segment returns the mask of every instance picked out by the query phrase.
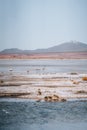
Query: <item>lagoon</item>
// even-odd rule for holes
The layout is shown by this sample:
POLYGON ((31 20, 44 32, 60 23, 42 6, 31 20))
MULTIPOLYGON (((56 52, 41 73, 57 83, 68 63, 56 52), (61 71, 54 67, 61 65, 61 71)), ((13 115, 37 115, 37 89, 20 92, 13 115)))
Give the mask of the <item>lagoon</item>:
POLYGON ((29 73, 68 73, 72 72, 83 73, 87 73, 87 60, 84 59, 80 60, 74 59, 76 60, 72 59, 74 60, 33 60, 35 59, 31 60, 25 60, 21 59, 23 60, 0 60, 0 72, 9 72, 10 69, 13 69, 13 72, 16 73, 27 73, 25 72, 29 71, 29 73))
MULTIPOLYGON (((0 98, 0 130, 48 130, 87 130, 87 100, 72 100, 64 102, 43 102, 45 101, 37 102, 29 99, 11 98, 0 98)), ((54 75, 54 77, 56 73, 62 73, 60 74, 74 72, 78 74, 87 74, 87 60, 0 60, 0 72, 1 76, 3 76, 7 75, 6 79, 7 77, 12 76, 17 76, 17 74, 19 74, 18 76, 23 75, 30 76, 31 79, 32 74, 39 75, 39 77, 41 77, 40 75, 41 73, 43 77, 48 75, 46 74, 51 74, 50 76, 54 75)), ((5 86, 1 86, 1 90, 5 88, 5 86)), ((6 89, 13 87, 11 86, 7 86, 6 89)), ((80 75, 76 75, 74 76, 78 76, 80 75)), ((80 82, 80 86, 81 88, 81 84, 80 82)), ((78 78, 74 77, 76 78, 75 80, 78 78)), ((15 88, 17 88, 16 85, 15 88)), ((19 88, 21 88, 20 85, 19 88)), ((65 81, 66 83, 66 78, 65 81)), ((86 81, 85 84, 86 86, 86 81)))
POLYGON ((58 103, 56 102, 52 103, 48 102, 37 102, 31 101, 27 99, 10 99, 10 97, 7 101, 7 99, 1 99, 0 102, 0 130, 16 130, 14 129, 21 130, 58 130, 87 130, 87 101, 74 101, 62 102, 58 103))

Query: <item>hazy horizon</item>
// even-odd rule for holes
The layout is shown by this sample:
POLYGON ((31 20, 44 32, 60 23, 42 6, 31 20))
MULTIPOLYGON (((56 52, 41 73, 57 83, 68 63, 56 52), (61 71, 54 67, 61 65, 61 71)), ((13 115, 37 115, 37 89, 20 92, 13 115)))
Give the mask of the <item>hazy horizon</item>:
POLYGON ((61 43, 55 45, 55 44, 52 46, 40 48, 32 49, 25 49, 14 47, 9 48, 5 48, 2 50, 0 50, 1 51, 9 49, 13 49, 26 50, 32 50, 30 51, 41 49, 48 49, 49 48, 58 46, 63 44, 70 43, 70 44, 74 43, 78 44, 77 43, 87 44, 87 43, 84 43, 79 41, 75 41, 71 40, 72 41, 69 41, 61 43))
POLYGON ((0 0, 0 51, 7 48, 18 48, 24 50, 33 50, 41 48, 47 48, 58 45, 58 44, 66 42, 73 40, 79 41, 85 43, 87 43, 87 36, 86 38, 87 30, 87 13, 86 15, 87 9, 87 0, 14 0, 0 0))

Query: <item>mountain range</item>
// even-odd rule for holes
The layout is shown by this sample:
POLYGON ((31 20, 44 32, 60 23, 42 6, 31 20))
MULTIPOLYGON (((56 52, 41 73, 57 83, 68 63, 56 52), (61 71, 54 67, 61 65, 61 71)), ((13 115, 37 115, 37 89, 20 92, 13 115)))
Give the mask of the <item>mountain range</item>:
POLYGON ((87 52, 87 44, 81 42, 71 41, 69 42, 63 43, 56 46, 51 47, 49 48, 43 49, 29 50, 23 50, 16 48, 4 49, 4 50, 0 52, 0 54, 26 54, 41 53, 50 53, 65 52, 87 52))

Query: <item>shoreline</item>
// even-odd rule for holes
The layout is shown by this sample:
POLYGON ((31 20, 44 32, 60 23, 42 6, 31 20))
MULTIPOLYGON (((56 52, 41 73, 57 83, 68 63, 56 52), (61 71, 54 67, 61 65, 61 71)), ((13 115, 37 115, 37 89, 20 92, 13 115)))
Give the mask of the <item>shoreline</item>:
POLYGON ((61 73, 53 74, 39 74, 21 75, 16 75, 13 73, 12 75, 0 74, 0 80, 1 78, 0 85, 0 98, 9 98, 7 97, 15 98, 28 99, 38 101, 56 102, 62 102, 70 100, 79 99, 87 99, 87 80, 85 80, 82 78, 87 77, 87 74, 81 74, 73 73, 69 74, 65 73, 59 74, 61 73), (6 77, 7 75, 7 79, 6 77))
POLYGON ((22 59, 35 59, 33 60, 38 59, 55 59, 53 60, 58 59, 62 59, 60 60, 65 59, 87 59, 87 52, 49 52, 47 53, 37 53, 23 54, 15 54, 17 53, 11 54, 0 54, 0 59, 16 59, 14 60, 19 59, 21 60, 22 59))
POLYGON ((58 58, 49 58, 51 59, 47 58, 40 58, 42 59, 38 58, 35 59, 33 58, 28 59, 30 58, 25 59, 27 58, 0 58, 0 60, 87 60, 87 58, 72 58, 74 59, 68 58, 62 58, 64 59, 58 58))

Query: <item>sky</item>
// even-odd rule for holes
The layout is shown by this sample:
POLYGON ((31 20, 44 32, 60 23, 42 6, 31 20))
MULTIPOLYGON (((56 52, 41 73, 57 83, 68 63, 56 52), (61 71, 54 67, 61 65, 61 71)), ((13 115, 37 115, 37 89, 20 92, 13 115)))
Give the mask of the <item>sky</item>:
POLYGON ((46 48, 61 44, 62 43, 73 40, 80 41, 86 43, 87 43, 87 0, 0 0, 0 50, 2 50, 8 48, 17 48, 25 50, 33 50, 39 48, 46 48))

